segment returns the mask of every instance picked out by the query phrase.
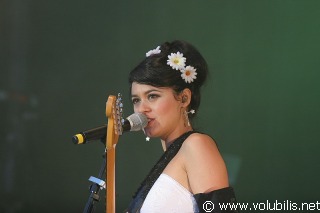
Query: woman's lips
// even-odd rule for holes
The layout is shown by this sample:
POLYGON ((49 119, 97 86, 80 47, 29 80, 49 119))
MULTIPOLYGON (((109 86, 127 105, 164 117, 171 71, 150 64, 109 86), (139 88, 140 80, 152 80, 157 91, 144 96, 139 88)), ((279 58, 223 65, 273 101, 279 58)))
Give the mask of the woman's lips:
POLYGON ((147 127, 148 127, 153 123, 154 119, 150 118, 148 118, 148 123, 147 127))

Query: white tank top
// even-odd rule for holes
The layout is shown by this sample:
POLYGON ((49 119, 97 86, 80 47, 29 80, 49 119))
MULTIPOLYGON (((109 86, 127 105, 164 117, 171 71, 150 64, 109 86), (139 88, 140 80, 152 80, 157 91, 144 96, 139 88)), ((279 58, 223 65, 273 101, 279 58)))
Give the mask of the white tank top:
POLYGON ((156 181, 149 192, 144 202, 140 211, 142 213, 193 213, 198 212, 198 208, 195 200, 192 193, 190 192, 174 179, 167 175, 162 173, 156 181))

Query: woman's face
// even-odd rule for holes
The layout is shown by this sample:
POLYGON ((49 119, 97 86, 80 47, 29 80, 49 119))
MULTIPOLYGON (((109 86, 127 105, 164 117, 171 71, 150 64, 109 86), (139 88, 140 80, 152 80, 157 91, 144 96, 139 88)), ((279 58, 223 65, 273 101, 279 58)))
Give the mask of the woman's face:
POLYGON ((152 137, 159 137, 164 140, 168 140, 173 139, 181 134, 181 129, 184 128, 184 120, 181 112, 182 106, 181 102, 179 98, 175 97, 174 92, 171 88, 164 88, 154 87, 149 85, 141 84, 133 82, 131 91, 133 107, 135 112, 143 113, 147 116, 148 120, 148 124, 144 130, 147 136, 152 137))

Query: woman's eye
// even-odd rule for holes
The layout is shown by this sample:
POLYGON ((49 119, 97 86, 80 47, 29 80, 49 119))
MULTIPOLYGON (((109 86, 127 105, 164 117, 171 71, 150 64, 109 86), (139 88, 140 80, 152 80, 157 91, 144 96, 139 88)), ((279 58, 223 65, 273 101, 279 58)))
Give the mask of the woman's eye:
POLYGON ((150 94, 148 97, 149 100, 153 100, 159 97, 159 95, 154 94, 150 94))
POLYGON ((139 99, 137 98, 133 98, 132 101, 133 104, 135 104, 139 102, 139 99))

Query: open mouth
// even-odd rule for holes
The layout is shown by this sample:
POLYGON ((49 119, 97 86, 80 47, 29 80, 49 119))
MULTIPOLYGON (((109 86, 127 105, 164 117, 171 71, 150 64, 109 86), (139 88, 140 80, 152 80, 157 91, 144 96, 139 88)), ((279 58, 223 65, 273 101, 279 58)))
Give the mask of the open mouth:
POLYGON ((155 120, 153 119, 149 118, 147 119, 148 121, 148 125, 147 125, 148 127, 151 123, 152 125, 152 122, 155 120))

